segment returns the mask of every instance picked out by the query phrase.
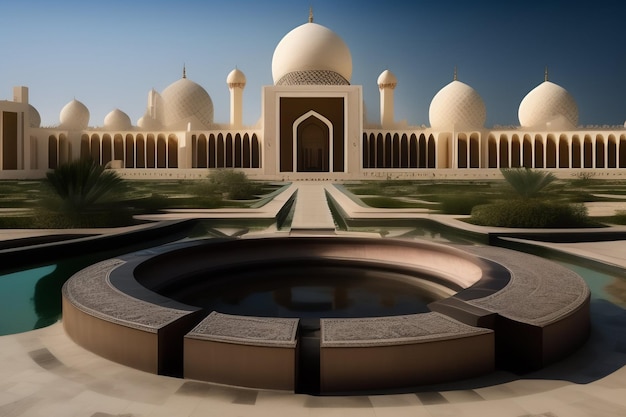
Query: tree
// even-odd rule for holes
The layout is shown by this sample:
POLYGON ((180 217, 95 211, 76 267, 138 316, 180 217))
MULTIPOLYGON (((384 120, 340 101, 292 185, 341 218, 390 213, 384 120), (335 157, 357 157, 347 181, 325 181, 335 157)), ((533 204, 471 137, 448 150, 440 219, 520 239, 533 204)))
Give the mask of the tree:
POLYGON ((80 159, 59 165, 55 170, 46 174, 48 183, 53 190, 60 199, 64 210, 75 213, 81 213, 89 208, 114 190, 119 188, 123 180, 116 172, 107 169, 90 159, 80 159))
POLYGON ((526 168, 507 168, 505 169, 501 169, 501 172, 507 182, 521 197, 526 199, 535 197, 547 186, 551 183, 556 180, 556 176, 552 173, 547 171, 537 171, 526 168))

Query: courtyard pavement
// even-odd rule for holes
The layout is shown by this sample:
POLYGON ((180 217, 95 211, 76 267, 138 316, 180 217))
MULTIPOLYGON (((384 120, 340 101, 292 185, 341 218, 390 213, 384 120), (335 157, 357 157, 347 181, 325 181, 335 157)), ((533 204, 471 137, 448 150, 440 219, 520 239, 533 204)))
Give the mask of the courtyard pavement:
MULTIPOLYGON (((626 310, 603 300, 594 299, 591 304, 593 331, 588 343, 571 357, 535 373, 521 375, 499 372, 484 377, 438 386, 422 387, 379 395, 364 394, 320 397, 283 392, 237 388, 154 375, 126 367, 99 357, 74 344, 65 334, 60 322, 46 328, 8 336, 0 336, 0 417, 37 416, 83 417, 232 416, 366 416, 389 417, 454 416, 543 417, 626 416, 626 310)), ((319 224, 313 219, 323 207, 327 211, 325 193, 344 199, 333 185, 302 183, 288 188, 277 200, 276 206, 297 191, 300 197, 308 195, 305 207, 312 214, 303 216, 299 228, 312 231, 318 226, 326 233, 330 233, 327 214, 323 214, 319 224)), ((556 249, 626 268, 626 241, 563 244, 541 243, 556 249)), ((343 200, 338 203, 349 215, 382 218, 390 216, 385 210, 368 209, 343 200)), ((399 217, 428 217, 455 227, 476 227, 445 217, 405 209, 399 217)), ((219 213, 168 213, 167 219, 201 216, 243 216, 241 212, 223 211, 219 213)), ((271 206, 247 211, 247 216, 268 216, 276 208, 271 206)), ((24 236, 21 232, 4 231, 0 240, 24 236)), ((297 205, 294 220, 303 213, 297 205)), ((479 229, 484 233, 494 232, 490 229, 479 229)))

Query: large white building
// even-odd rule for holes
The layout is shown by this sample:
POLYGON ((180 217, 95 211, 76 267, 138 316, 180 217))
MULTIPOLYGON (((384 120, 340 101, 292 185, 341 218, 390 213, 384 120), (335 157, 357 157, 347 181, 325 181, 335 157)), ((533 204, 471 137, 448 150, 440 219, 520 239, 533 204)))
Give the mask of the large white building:
POLYGON ((310 17, 309 22, 297 27, 283 37, 275 49, 272 64, 273 86, 263 86, 261 119, 256 126, 242 126, 242 92, 246 85, 246 76, 236 68, 225 78, 231 93, 229 123, 214 122, 213 102, 205 89, 184 75, 161 92, 149 91, 145 114, 133 125, 128 115, 116 109, 106 116, 101 127, 90 127, 89 109, 77 100, 70 101, 60 112, 59 124, 55 127, 40 127, 41 116, 28 101, 28 88, 15 86, 13 101, 0 101, 0 178, 37 178, 64 162, 87 156, 118 170, 126 178, 192 178, 205 176, 207 168, 235 168, 244 170, 253 178, 292 180, 305 179, 410 178, 423 176, 480 177, 495 175, 501 167, 547 168, 556 170, 591 169, 609 175, 626 176, 626 133, 624 127, 604 128, 582 128, 578 126, 578 110, 575 100, 565 89, 549 81, 546 73, 545 81, 528 93, 519 106, 519 127, 500 129, 485 127, 486 108, 478 92, 455 77, 432 98, 429 113, 430 127, 409 126, 394 121, 394 90, 398 82, 392 71, 385 70, 378 79, 380 94, 380 122, 365 121, 362 86, 351 85, 352 61, 350 50, 339 36, 310 17))

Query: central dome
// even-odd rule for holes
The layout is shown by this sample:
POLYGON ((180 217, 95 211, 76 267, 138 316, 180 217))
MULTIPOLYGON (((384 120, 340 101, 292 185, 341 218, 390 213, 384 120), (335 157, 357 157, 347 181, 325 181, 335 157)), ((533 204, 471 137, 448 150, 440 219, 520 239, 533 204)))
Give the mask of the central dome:
POLYGON ((350 50, 341 38, 335 33, 326 27, 312 22, 308 22, 294 29, 284 36, 275 49, 272 61, 272 74, 275 85, 349 85, 352 73, 352 60, 350 50))

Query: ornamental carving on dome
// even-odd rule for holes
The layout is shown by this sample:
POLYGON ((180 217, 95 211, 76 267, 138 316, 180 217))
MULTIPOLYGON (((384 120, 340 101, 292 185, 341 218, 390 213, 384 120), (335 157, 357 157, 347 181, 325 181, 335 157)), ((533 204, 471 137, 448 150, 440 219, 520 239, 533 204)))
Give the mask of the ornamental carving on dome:
POLYGON ((276 83, 277 86, 310 85, 351 85, 346 79, 336 72, 327 70, 308 70, 306 71, 296 71, 288 73, 279 79, 276 83))

